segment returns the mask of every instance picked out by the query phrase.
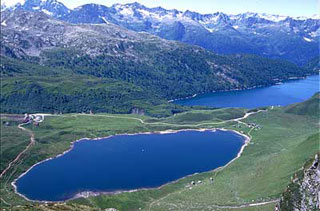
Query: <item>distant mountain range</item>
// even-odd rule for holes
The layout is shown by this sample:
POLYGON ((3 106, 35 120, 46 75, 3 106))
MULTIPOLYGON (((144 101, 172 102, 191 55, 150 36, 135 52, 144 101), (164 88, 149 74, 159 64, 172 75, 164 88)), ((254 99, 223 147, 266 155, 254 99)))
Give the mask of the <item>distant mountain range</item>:
POLYGON ((310 68, 303 68, 286 61, 266 58, 254 55, 219 55, 201 47, 163 39, 148 33, 139 33, 119 26, 112 23, 98 24, 73 24, 55 19, 42 12, 33 12, 17 9, 1 11, 1 33, 0 37, 1 45, 1 95, 0 102, 1 112, 10 113, 33 112, 79 112, 86 111, 127 113, 142 108, 146 114, 160 116, 168 115, 181 111, 182 107, 167 103, 167 100, 186 97, 196 94, 221 90, 242 89, 258 86, 267 86, 292 77, 301 77, 318 72, 310 62, 310 68))
POLYGON ((186 43, 200 46, 217 53, 226 54, 234 54, 241 53, 261 55, 265 57, 285 59, 302 66, 319 55, 319 49, 320 21, 319 17, 307 18, 296 18, 274 15, 251 13, 246 13, 235 15, 229 15, 219 12, 212 14, 201 14, 187 10, 183 12, 176 10, 167 10, 161 7, 153 8, 148 8, 138 3, 124 4, 116 4, 110 7, 94 4, 87 4, 71 10, 61 3, 55 0, 27 0, 18 4, 8 7, 2 3, 1 10, 16 10, 39 11, 46 13, 54 18, 76 24, 87 23, 95 24, 112 23, 137 32, 146 32, 170 40, 176 40, 186 43))

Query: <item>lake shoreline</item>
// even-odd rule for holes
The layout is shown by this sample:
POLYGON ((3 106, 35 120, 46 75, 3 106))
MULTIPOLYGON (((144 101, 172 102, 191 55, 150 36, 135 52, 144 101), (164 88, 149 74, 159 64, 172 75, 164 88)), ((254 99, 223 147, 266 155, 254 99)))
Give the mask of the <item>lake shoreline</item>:
MULTIPOLYGON (((186 131, 195 131, 204 132, 208 131, 215 132, 219 130, 222 131, 227 131, 232 132, 241 136, 244 137, 244 142, 240 149, 240 150, 237 154, 237 156, 230 161, 225 165, 216 168, 205 172, 217 171, 222 169, 226 167, 240 157, 246 146, 250 143, 251 139, 248 135, 239 132, 235 130, 228 129, 222 128, 201 128, 199 129, 193 129, 169 130, 149 132, 131 133, 133 134, 127 133, 123 134, 111 135, 105 137, 93 138, 82 138, 71 142, 69 149, 58 155, 48 158, 37 163, 31 166, 27 171, 23 173, 11 183, 14 189, 15 194, 19 195, 21 197, 30 202, 43 203, 55 203, 64 202, 72 200, 79 198, 87 198, 92 196, 107 195, 111 195, 125 193, 136 192, 142 190, 152 190, 159 189, 167 185, 172 184, 188 177, 195 175, 200 174, 199 172, 189 175, 187 175, 178 179, 164 184, 158 187, 146 188, 140 188, 131 190, 115 191, 107 192, 101 191, 95 192, 91 191, 83 192, 79 192, 69 199, 60 201, 33 200, 29 199, 24 195, 18 192, 17 189, 16 182, 22 177, 30 171, 36 166, 47 161, 60 157, 71 151, 74 147, 75 143, 82 141, 97 141, 110 138, 116 136, 132 136, 137 135, 160 134, 171 134, 186 131)), ((205 173, 204 171, 200 173, 205 173)))
POLYGON ((194 98, 200 95, 217 93, 218 92, 226 92, 237 91, 241 91, 250 90, 258 88, 265 88, 273 86, 280 85, 286 82, 288 82, 302 80, 306 79, 308 77, 315 76, 319 76, 319 74, 315 74, 313 75, 308 75, 301 77, 290 77, 286 79, 280 80, 275 80, 275 83, 269 85, 263 86, 265 85, 259 85, 246 88, 236 88, 232 89, 220 90, 208 92, 202 92, 185 97, 173 99, 166 101, 169 103, 173 103, 176 101, 186 100, 194 98))

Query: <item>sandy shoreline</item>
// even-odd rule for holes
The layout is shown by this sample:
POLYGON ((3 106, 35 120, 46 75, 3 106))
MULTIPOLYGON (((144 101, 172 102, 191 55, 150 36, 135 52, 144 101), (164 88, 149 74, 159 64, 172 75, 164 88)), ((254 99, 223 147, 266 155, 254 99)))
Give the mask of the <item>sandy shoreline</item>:
MULTIPOLYGON (((63 202, 73 200, 79 198, 87 198, 93 196, 106 195, 135 192, 142 190, 153 190, 162 188, 164 186, 174 183, 191 176, 199 174, 198 172, 190 175, 187 175, 176 180, 169 182, 158 187, 148 188, 141 188, 130 190, 123 190, 108 192, 99 191, 99 192, 88 191, 82 192, 76 194, 71 198, 66 200, 60 201, 33 200, 29 199, 25 196, 17 191, 17 187, 15 183, 22 177, 30 171, 36 166, 47 161, 60 157, 71 151, 74 147, 75 143, 82 141, 97 141, 110 138, 116 136, 132 136, 136 135, 159 134, 171 134, 186 131, 195 131, 204 132, 208 131, 215 132, 218 130, 223 131, 227 131, 235 133, 245 138, 244 143, 241 148, 236 157, 229 161, 226 165, 218 167, 206 172, 216 171, 220 170, 226 167, 236 160, 236 159, 240 157, 245 148, 250 142, 250 137, 237 131, 229 129, 221 128, 211 128, 213 129, 205 128, 199 129, 191 129, 171 130, 157 131, 151 132, 129 133, 113 135, 108 136, 104 137, 94 138, 82 138, 71 142, 70 148, 62 153, 56 156, 48 158, 37 163, 31 166, 27 171, 23 173, 10 184, 14 187, 14 192, 26 200, 31 202, 44 203, 52 203, 63 202)), ((204 171, 200 173, 205 173, 204 171)))

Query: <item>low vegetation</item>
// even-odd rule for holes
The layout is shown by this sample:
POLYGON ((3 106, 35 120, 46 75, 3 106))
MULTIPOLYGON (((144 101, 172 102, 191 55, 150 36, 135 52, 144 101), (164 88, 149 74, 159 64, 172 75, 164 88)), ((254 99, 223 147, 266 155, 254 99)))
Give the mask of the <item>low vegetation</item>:
MULTIPOLYGON (((273 108, 250 116, 242 122, 258 124, 261 128, 249 129, 244 123, 231 121, 224 121, 236 118, 244 114, 247 110, 237 109, 195 110, 165 118, 157 119, 146 116, 101 114, 90 115, 78 114, 69 114, 46 117, 44 122, 37 127, 31 125, 27 127, 35 133, 36 143, 10 171, 5 175, 1 184, 1 195, 2 205, 13 210, 22 205, 21 209, 33 207, 33 209, 47 210, 51 205, 42 205, 28 202, 15 194, 10 183, 18 176, 32 165, 44 159, 61 153, 69 148, 72 141, 85 137, 92 138, 125 133, 132 133, 150 131, 159 131, 169 129, 200 128, 226 128, 247 133, 251 130, 252 140, 238 159, 225 168, 191 176, 157 189, 139 191, 135 192, 76 199, 54 206, 69 207, 86 206, 97 209, 116 208, 120 210, 166 210, 170 209, 179 210, 230 210, 234 207, 245 206, 238 210, 273 210, 277 200, 290 182, 291 177, 304 163, 315 155, 319 151, 318 139, 313 138, 318 132, 318 120, 312 116, 287 112, 287 108, 273 108), (202 184, 194 185, 191 191, 186 185, 199 180, 203 181, 202 184), (264 205, 247 208, 245 205, 266 202, 264 205), (199 119, 193 121, 196 112, 199 119), (213 182, 208 178, 213 177, 213 182)), ((3 127, 4 134, 10 135, 10 130, 17 126, 12 125, 3 127)), ((14 157, 21 149, 14 147, 15 151, 10 151, 10 157, 14 157)), ((2 166, 6 166, 8 161, 2 161, 2 166)), ((10 136, 18 141, 19 136, 10 136)), ((298 105, 305 107, 304 102, 298 105)))
POLYGON ((318 55, 317 57, 314 57, 316 58, 310 60, 304 67, 307 69, 319 71, 320 67, 320 59, 318 55))
POLYGON ((83 112, 87 112, 91 111, 96 112, 121 113, 131 113, 134 108, 142 109, 148 115, 159 117, 172 115, 174 113, 189 110, 178 105, 169 104, 151 91, 147 91, 133 84, 113 79, 103 78, 74 74, 69 70, 61 68, 46 68, 35 64, 31 64, 21 61, 9 59, 2 57, 1 63, 5 66, 2 70, 4 71, 1 86, 1 108, 3 113, 33 113, 37 112, 58 113, 83 112))
POLYGON ((292 77, 301 77, 312 74, 317 73, 316 69, 299 67, 289 62, 276 59, 269 59, 253 55, 219 55, 199 47, 161 39, 146 33, 138 33, 124 29, 112 24, 91 25, 85 24, 75 25, 55 20, 42 13, 35 13, 19 10, 1 12, 1 18, 7 24, 2 26, 1 35, 1 64, 0 68, 2 81, 1 88, 2 92, 0 102, 2 113, 44 112, 49 113, 64 113, 89 111, 128 114, 135 109, 143 110, 146 114, 156 117, 165 117, 188 109, 170 104, 166 101, 173 99, 187 97, 196 94, 222 90, 241 89, 258 86, 268 86, 292 77))
POLYGON ((8 163, 12 160, 28 145, 29 141, 29 134, 23 131, 17 127, 18 123, 21 119, 21 116, 10 115, 8 116, 1 116, 1 153, 0 172, 1 172, 7 167, 8 163))
POLYGON ((311 98, 303 103, 304 104, 299 103, 288 106, 285 110, 287 113, 291 113, 299 115, 306 115, 311 116, 315 118, 319 118, 320 116, 320 92, 318 92, 311 98))
MULTIPOLYGON (((319 209, 319 200, 318 198, 320 185, 319 182, 319 174, 317 173, 320 169, 319 158, 319 152, 314 158, 309 160, 304 164, 303 168, 299 169, 292 177, 291 183, 287 187, 283 194, 282 194, 280 202, 276 205, 276 211, 306 210, 315 211, 319 209)), ((319 133, 309 138, 319 141, 320 135, 319 133)))

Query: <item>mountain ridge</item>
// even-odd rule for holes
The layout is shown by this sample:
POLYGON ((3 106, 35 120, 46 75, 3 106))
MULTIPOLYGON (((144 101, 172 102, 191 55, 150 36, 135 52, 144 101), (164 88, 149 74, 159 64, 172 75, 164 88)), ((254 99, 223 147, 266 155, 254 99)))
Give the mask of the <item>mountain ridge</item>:
POLYGON ((5 90, 0 101, 4 112, 20 112, 23 104, 34 105, 32 112, 54 112, 59 110, 60 100, 64 102, 62 112, 78 112, 88 108, 91 104, 98 105, 93 108, 101 112, 129 112, 134 108, 150 109, 152 104, 164 107, 171 107, 173 112, 180 109, 171 104, 166 104, 167 100, 185 97, 200 93, 234 89, 244 89, 259 86, 267 86, 292 77, 302 77, 316 72, 316 70, 301 68, 287 61, 269 59, 252 55, 218 55, 201 47, 163 39, 147 33, 140 33, 132 31, 111 23, 105 24, 72 24, 55 19, 44 13, 16 10, 1 12, 2 27, 1 38, 1 60, 3 64, 0 69, 3 77, 2 90, 5 90), (79 84, 68 88, 62 82, 69 83, 73 77, 79 77, 79 84), (110 83, 102 84, 103 79, 110 81, 116 81, 120 87, 116 88, 110 83), (81 84, 87 83, 92 87, 81 88, 81 84), (92 82, 87 82, 86 77, 91 78, 92 82), (50 105, 43 99, 50 99, 50 105), (56 77, 62 78, 61 81, 53 79, 56 77), (115 108, 113 102, 118 102, 115 108), (48 80, 52 75, 53 80, 48 80), (40 98, 42 103, 37 103, 40 98))
POLYGON ((202 14, 190 11, 167 10, 161 7, 149 8, 139 3, 119 4, 115 4, 110 7, 97 4, 89 4, 83 5, 71 10, 60 6, 62 9, 56 9, 55 5, 64 5, 55 0, 49 0, 45 1, 37 0, 26 0, 25 4, 19 6, 14 9, 33 11, 42 11, 55 18, 61 20, 76 24, 83 23, 97 24, 112 23, 137 32, 146 32, 170 40, 174 40, 194 45, 198 45, 216 53, 225 54, 235 54, 239 53, 254 54, 270 58, 276 58, 285 59, 300 65, 304 65, 318 55, 318 49, 320 30, 320 20, 318 17, 310 18, 295 18, 286 16, 251 13, 246 13, 235 15, 229 15, 219 12, 208 14, 202 14))
MULTIPOLYGON (((276 22, 276 21, 283 20, 287 18, 291 18, 297 20, 318 19, 320 19, 320 15, 314 14, 316 15, 308 16, 294 16, 282 15, 266 13, 250 12, 241 13, 235 14, 229 14, 222 12, 219 11, 211 13, 202 13, 190 10, 180 11, 176 9, 165 9, 165 8, 161 6, 155 7, 148 7, 143 5, 143 4, 137 2, 133 2, 131 3, 122 4, 120 3, 116 3, 110 6, 105 5, 96 3, 87 3, 76 7, 72 9, 68 8, 70 10, 79 10, 82 6, 87 5, 96 5, 104 7, 111 7, 113 8, 119 6, 131 6, 152 10, 173 11, 177 13, 185 13, 208 16, 215 14, 219 14, 219 13, 230 16, 237 16, 247 14, 257 16, 259 16, 264 19, 276 22), (279 17, 279 20, 275 19, 279 17)), ((16 3, 12 3, 9 5, 7 5, 8 1, 3 0, 5 1, 2 1, 1 5, 3 5, 3 9, 15 9, 20 6, 29 5, 33 3, 34 4, 61 4, 65 6, 66 7, 63 3, 57 0, 20 0, 16 3)), ((35 9, 38 10, 38 8, 35 9)))

